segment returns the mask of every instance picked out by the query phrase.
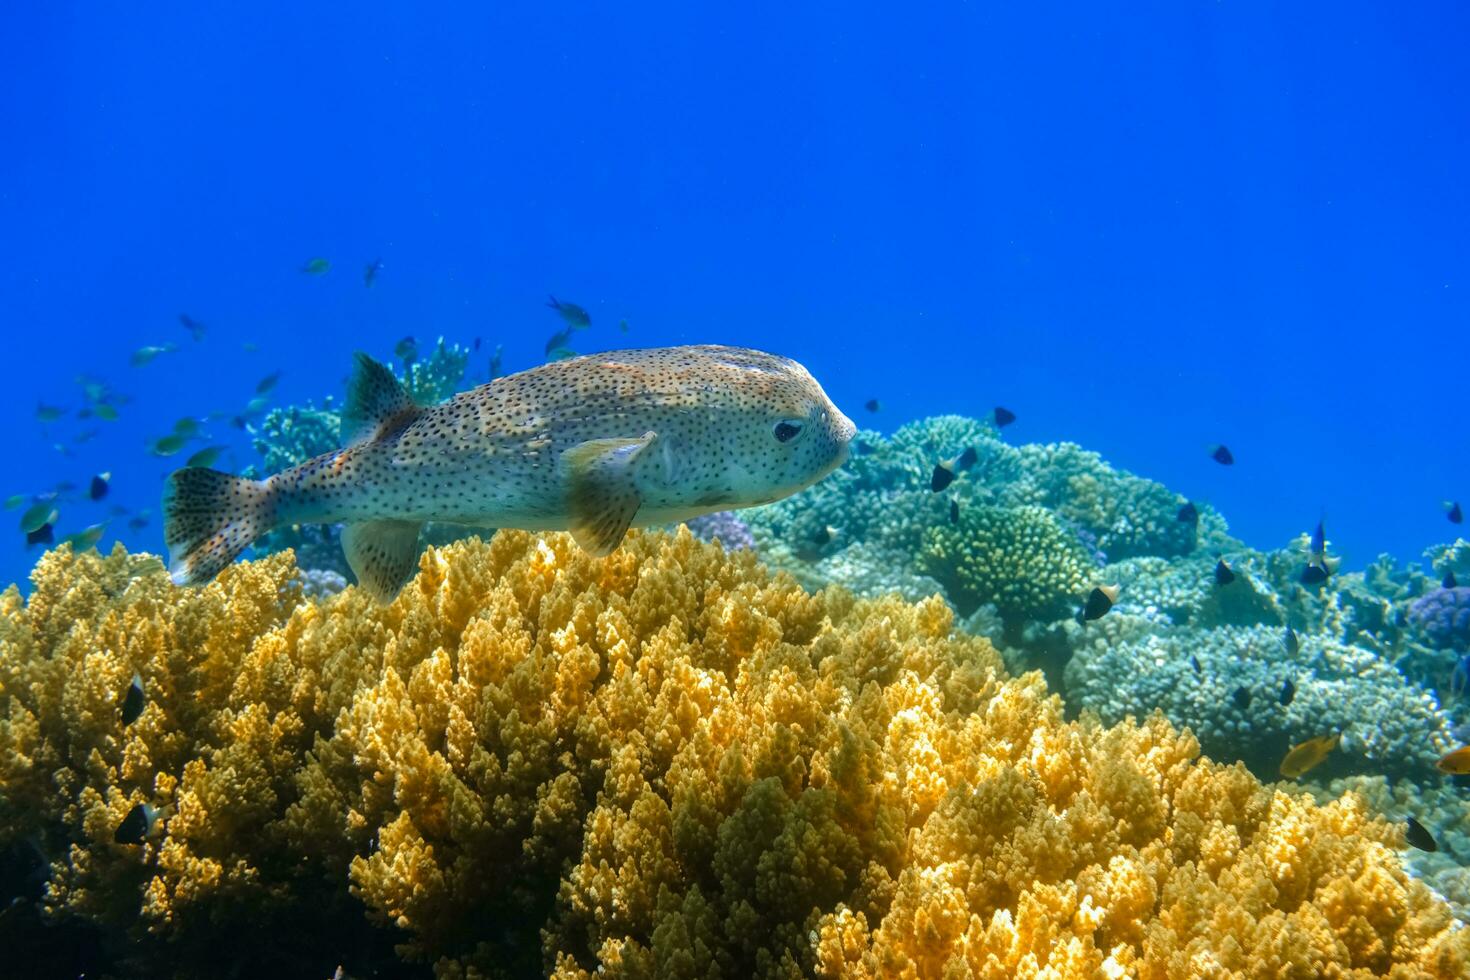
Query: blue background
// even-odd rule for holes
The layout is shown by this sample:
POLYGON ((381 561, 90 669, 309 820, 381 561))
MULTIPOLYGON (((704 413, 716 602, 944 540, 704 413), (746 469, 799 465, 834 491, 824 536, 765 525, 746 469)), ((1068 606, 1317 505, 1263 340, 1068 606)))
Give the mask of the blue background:
MULTIPOLYGON (((1464 395, 1470 270, 1470 60, 1463 57, 1469 15, 1456 3, 1171 3, 1137 5, 757 4, 715 12, 707 4, 217 5, 28 4, 8 11, 0 43, 0 316, 5 323, 3 496, 112 470, 115 494, 104 504, 62 504, 62 535, 104 517, 110 503, 155 508, 154 522, 129 545, 161 549, 156 503, 167 462, 143 449, 182 415, 241 410, 262 375, 284 369, 277 404, 339 392, 354 347, 386 356, 401 335, 504 344, 508 370, 534 365, 559 320, 541 305, 549 291, 587 307, 595 320, 578 349, 715 341, 769 348, 801 359, 854 419, 886 429, 923 414, 1015 409, 1014 440, 1074 440, 1124 467, 1218 506, 1249 544, 1274 548, 1326 515, 1329 536, 1351 567, 1386 549, 1405 559, 1454 534, 1438 503, 1470 494, 1464 395), (80 408, 77 373, 101 375, 136 400, 69 458, 51 448, 91 423, 37 424, 36 402, 80 408), (132 369, 129 352, 168 339, 183 349, 132 369), (1239 462, 1227 470, 1207 457, 1212 441, 1230 444, 1239 462), (195 345, 176 321, 183 311, 210 327, 195 345), (297 271, 314 255, 335 263, 320 279, 297 271), (381 256, 379 284, 363 288, 362 266, 381 256)), ((23 577, 31 561, 7 512, 0 581, 23 577)), ((239 449, 220 465, 237 468, 256 459, 242 433, 212 427, 239 449)))

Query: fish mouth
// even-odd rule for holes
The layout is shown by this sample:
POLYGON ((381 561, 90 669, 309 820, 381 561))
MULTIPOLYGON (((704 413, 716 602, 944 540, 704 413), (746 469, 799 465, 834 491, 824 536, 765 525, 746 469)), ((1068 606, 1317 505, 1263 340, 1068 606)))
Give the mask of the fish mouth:
POLYGON ((838 410, 834 406, 832 411, 835 417, 833 421, 833 439, 840 444, 844 452, 844 459, 849 442, 856 436, 857 428, 850 418, 838 410))

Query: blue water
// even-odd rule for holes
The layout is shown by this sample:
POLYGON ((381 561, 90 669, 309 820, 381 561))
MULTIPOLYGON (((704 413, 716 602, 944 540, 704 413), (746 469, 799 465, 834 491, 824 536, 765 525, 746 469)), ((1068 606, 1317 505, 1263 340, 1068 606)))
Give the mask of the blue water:
MULTIPOLYGON (((1439 501, 1470 498, 1465 339, 1470 321, 1470 60, 1462 56, 1470 15, 1460 3, 1157 4, 1125 19, 1110 6, 762 4, 716 13, 699 4, 349 5, 27 4, 10 11, 0 45, 0 315, 6 328, 0 497, 113 472, 113 495, 102 504, 62 504, 61 535, 105 518, 112 504, 155 511, 144 532, 119 530, 131 548, 161 549, 157 499, 169 462, 144 451, 182 415, 242 409, 262 376, 283 369, 277 405, 338 393, 355 347, 386 357, 400 336, 485 342, 477 373, 498 343, 511 370, 535 365, 558 319, 541 305, 549 292, 586 306, 595 320, 579 350, 712 341, 769 348, 802 360, 851 416, 885 430, 924 414, 1014 409, 1014 440, 1072 440, 1220 509, 1249 544, 1272 548, 1326 516, 1329 535, 1351 568, 1386 550, 1405 560, 1454 534, 1439 501), (94 374, 133 397, 117 422, 37 423, 36 404, 82 407, 76 374, 94 374), (167 340, 182 349, 134 369, 128 353, 167 340), (1211 443, 1228 443, 1239 462, 1227 470, 1207 457, 1211 443), (101 432, 65 457, 52 447, 91 427, 101 432), (181 311, 209 327, 198 344, 177 323, 181 311), (335 264, 319 279, 298 270, 317 255, 335 264), (362 267, 381 257, 379 282, 364 289, 362 267)), ((34 558, 6 512, 0 581, 22 579, 34 558)), ((243 433, 219 424, 210 433, 236 448, 220 465, 235 469, 256 460, 243 433)))

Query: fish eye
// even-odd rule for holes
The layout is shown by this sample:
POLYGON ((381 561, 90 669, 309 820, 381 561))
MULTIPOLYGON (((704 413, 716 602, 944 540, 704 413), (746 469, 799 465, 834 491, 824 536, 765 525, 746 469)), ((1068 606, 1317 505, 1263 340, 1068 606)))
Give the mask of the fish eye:
POLYGON ((800 420, 784 419, 776 423, 773 428, 773 435, 780 443, 788 443, 795 439, 803 430, 803 424, 800 420))

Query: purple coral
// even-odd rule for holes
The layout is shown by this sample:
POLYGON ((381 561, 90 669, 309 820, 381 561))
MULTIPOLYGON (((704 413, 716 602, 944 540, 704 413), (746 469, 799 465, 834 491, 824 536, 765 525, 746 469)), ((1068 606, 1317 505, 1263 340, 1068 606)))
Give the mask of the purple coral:
POLYGON ((731 511, 720 511, 696 517, 686 522, 691 532, 702 540, 709 541, 719 540, 725 547, 727 551, 742 550, 755 550, 755 541, 748 525, 731 511))
POLYGON ((1440 648, 1455 648, 1464 649, 1470 646, 1470 585, 1452 588, 1439 588, 1414 601, 1409 609, 1409 620, 1433 646, 1440 648))

